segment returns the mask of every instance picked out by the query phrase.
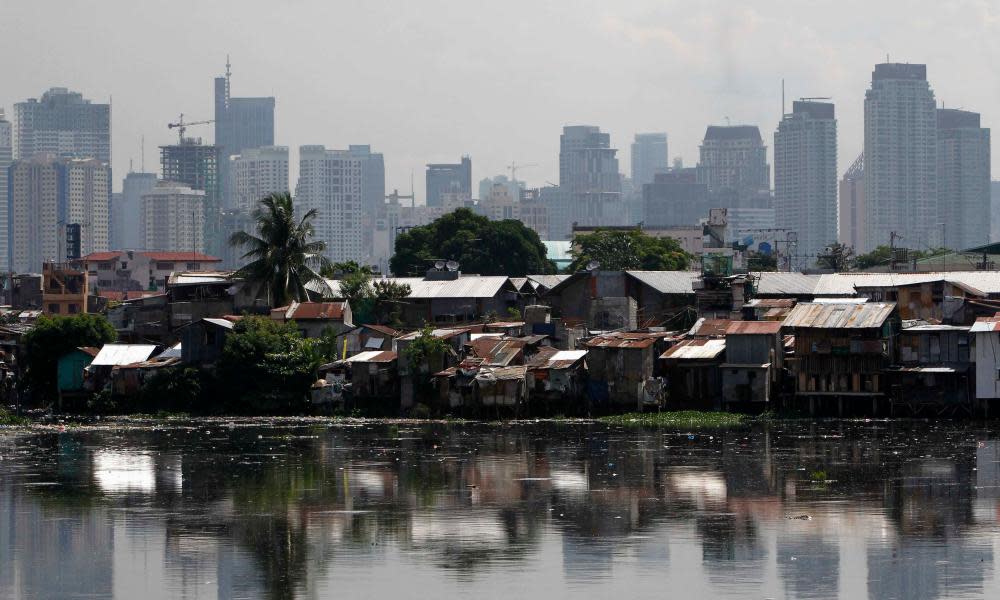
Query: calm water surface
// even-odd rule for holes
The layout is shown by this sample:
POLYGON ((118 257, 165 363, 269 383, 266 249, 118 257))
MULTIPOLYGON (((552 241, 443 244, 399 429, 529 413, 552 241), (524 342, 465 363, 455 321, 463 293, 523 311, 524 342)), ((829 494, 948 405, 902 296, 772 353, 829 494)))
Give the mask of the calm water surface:
POLYGON ((269 425, 221 421, 157 428, 0 435, 0 598, 505 598, 875 598, 1000 597, 994 556, 1000 533, 1000 429, 958 424, 895 423, 781 423, 720 432, 633 430, 585 424, 463 425, 322 425, 279 421, 269 425))

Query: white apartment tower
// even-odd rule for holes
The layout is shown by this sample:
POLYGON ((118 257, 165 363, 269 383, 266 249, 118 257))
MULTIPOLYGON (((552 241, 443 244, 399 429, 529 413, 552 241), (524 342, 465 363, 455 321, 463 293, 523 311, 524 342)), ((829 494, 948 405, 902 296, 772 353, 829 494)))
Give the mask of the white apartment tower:
POLYGON ((297 211, 300 216, 313 209, 318 212, 314 222, 315 236, 326 243, 326 256, 333 261, 363 260, 362 233, 362 201, 363 179, 361 159, 347 150, 328 150, 322 145, 300 146, 300 161, 299 176, 295 194, 297 211))
POLYGON ((260 200, 272 193, 283 193, 289 191, 289 155, 287 146, 265 146, 246 150, 229 158, 229 186, 232 196, 232 208, 249 213, 258 207, 260 200))
POLYGON ((903 237, 902 245, 913 248, 942 244, 941 229, 938 225, 937 154, 937 120, 934 94, 926 78, 926 65, 917 64, 885 63, 876 65, 872 77, 871 89, 866 92, 864 105, 865 123, 864 145, 866 224, 865 246, 855 249, 859 252, 869 251, 880 245, 889 245, 892 233, 903 237))
POLYGON ((142 195, 141 234, 144 249, 155 250, 200 253, 204 253, 204 227, 206 192, 175 182, 161 181, 151 190, 142 195))
POLYGON ((837 125, 833 104, 813 101, 794 101, 791 114, 784 115, 774 135, 774 156, 775 226, 797 234, 797 246, 793 253, 794 268, 812 267, 816 257, 829 245, 837 241, 838 182, 837 177, 837 125))
POLYGON ((8 246, 12 269, 18 272, 39 272, 44 262, 61 262, 94 252, 107 250, 109 239, 110 170, 105 162, 94 159, 64 159, 49 155, 37 155, 31 159, 16 161, 9 170, 9 235, 8 246))
POLYGON ((63 88, 51 88, 38 99, 31 99, 15 104, 13 141, 15 159, 28 159, 39 154, 53 154, 61 157, 84 158, 95 158, 106 163, 111 162, 111 104, 96 104, 83 98, 82 94, 63 88))
POLYGON ((991 178, 990 151, 990 129, 981 127, 979 113, 954 109, 937 109, 938 137, 938 187, 939 209, 938 219, 944 239, 943 246, 956 250, 963 250, 986 244, 990 241, 991 178))

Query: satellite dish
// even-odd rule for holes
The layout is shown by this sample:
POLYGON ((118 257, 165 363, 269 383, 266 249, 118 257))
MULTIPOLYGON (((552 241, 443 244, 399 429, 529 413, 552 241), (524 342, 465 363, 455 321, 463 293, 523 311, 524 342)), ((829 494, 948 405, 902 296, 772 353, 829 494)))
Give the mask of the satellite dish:
POLYGON ((451 260, 446 263, 446 268, 450 271, 455 271, 459 268, 459 264, 457 261, 451 260))
POLYGON ((600 263, 595 260, 591 260, 586 266, 586 270, 589 271, 593 271, 599 268, 600 267, 600 263))
POLYGON ((444 269, 445 265, 445 262, 441 260, 437 260, 439 261, 435 261, 434 265, 435 269, 440 270, 444 269))

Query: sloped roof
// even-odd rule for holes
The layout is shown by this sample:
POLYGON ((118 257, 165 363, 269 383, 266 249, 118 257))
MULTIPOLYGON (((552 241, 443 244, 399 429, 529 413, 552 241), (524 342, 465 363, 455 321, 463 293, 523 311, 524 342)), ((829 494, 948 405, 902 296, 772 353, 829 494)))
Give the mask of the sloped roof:
POLYGON ((839 273, 822 275, 814 293, 818 296, 850 296, 857 295, 857 288, 888 288, 941 281, 953 284, 973 294, 980 295, 1000 294, 1000 271, 954 271, 950 272, 907 273, 879 272, 839 273))
POLYGON ((565 274, 561 275, 527 275, 529 282, 533 283, 536 289, 540 287, 549 290, 555 287, 570 277, 572 275, 565 274))
POLYGON ((782 327, 782 323, 778 321, 732 321, 725 331, 726 335, 771 335, 780 333, 782 327))
POLYGON ((897 304, 891 303, 869 303, 857 304, 853 303, 831 304, 802 303, 793 308, 783 323, 783 327, 838 329, 880 328, 895 308, 897 304))
POLYGON ((86 347, 78 347, 77 350, 84 352, 92 357, 96 357, 100 352, 100 348, 94 347, 90 347, 84 346, 86 347))
POLYGON ((339 321, 343 320, 346 302, 302 302, 300 303, 295 303, 285 308, 285 318, 297 320, 330 320, 339 321))
POLYGON ((688 333, 688 335, 695 336, 711 336, 720 337, 726 335, 728 327, 732 321, 728 319, 715 319, 699 318, 688 333))
POLYGON ((652 271, 630 270, 626 274, 632 277, 662 294, 694 295, 694 290, 692 283, 700 278, 700 273, 693 271, 652 271))
POLYGON ((725 339, 696 339, 692 340, 684 340, 673 346, 659 357, 663 359, 684 360, 709 360, 715 358, 724 351, 726 347, 726 343, 725 339))
MULTIPOLYGON (((452 280, 428 280, 420 277, 400 278, 392 278, 386 279, 395 283, 408 285, 412 289, 408 299, 463 298, 494 298, 510 280, 507 276, 490 276, 468 275, 452 280)), ((310 290, 331 298, 340 297, 340 280, 326 279, 321 282, 311 282, 306 286, 310 290)))
POLYGON ((221 258, 216 257, 201 253, 194 252, 172 251, 144 251, 140 253, 154 261, 174 262, 172 261, 187 262, 222 262, 221 258))
POLYGON ((105 344, 90 365, 95 366, 117 366, 146 361, 155 350, 156 345, 124 344, 105 344))
POLYGON ((991 316, 978 317, 975 322, 970 328, 970 332, 975 333, 979 333, 996 331, 1000 331, 1000 313, 995 314, 997 315, 991 316))
POLYGON ((234 323, 228 319, 218 318, 205 318, 201 320, 217 326, 232 330, 234 327, 234 323))
MULTIPOLYGON (((469 331, 469 328, 442 328, 432 330, 431 335, 436 338, 443 339, 448 339, 469 331)), ((413 331, 400 336, 398 339, 406 341, 415 339, 421 335, 421 331, 413 331)))
POLYGON ((389 363, 397 359, 397 353, 389 351, 364 351, 347 358, 344 362, 352 363, 356 362, 361 363, 389 363))
POLYGON ((752 274, 758 278, 755 292, 760 295, 775 296, 807 296, 815 294, 816 287, 820 282, 822 276, 791 272, 757 272, 752 274))
POLYGON ((382 325, 372 324, 367 324, 362 326, 369 329, 374 331, 388 336, 395 337, 399 336, 400 332, 390 327, 382 325))

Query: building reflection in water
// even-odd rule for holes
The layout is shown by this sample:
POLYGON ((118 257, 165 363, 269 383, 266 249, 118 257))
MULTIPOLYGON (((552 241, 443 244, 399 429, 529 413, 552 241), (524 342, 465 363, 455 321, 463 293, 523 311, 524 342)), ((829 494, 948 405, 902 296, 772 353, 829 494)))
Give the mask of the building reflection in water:
POLYGON ((420 596, 487 595, 514 588, 525 597, 661 595, 666 589, 712 597, 881 598, 989 597, 1000 591, 992 566, 1000 495, 1000 446, 990 434, 956 425, 833 423, 821 424, 778 423, 722 432, 642 431, 591 425, 268 426, 216 423, 152 430, 99 430, 0 437, 0 597, 187 597, 196 598, 375 596, 419 585, 420 596))

